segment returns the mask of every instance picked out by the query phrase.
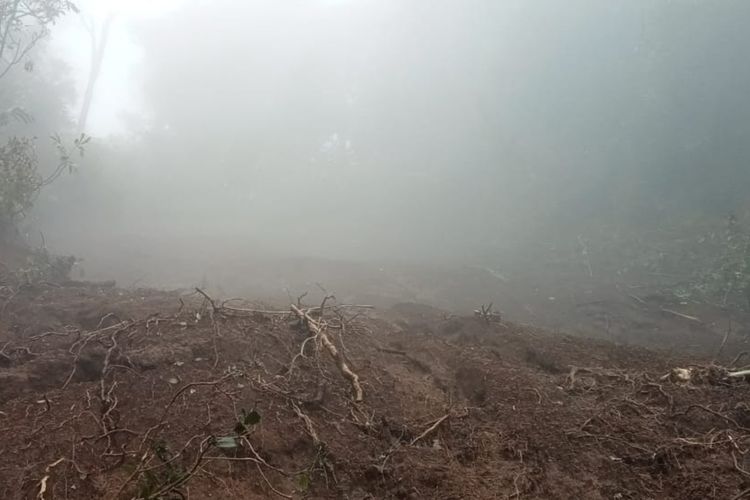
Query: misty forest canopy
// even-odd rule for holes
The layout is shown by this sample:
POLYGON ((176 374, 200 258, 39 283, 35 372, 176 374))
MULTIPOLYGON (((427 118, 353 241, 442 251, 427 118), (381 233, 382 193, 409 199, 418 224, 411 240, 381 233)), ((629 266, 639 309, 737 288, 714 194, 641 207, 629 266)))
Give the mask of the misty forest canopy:
MULTIPOLYGON (((336 257, 491 259, 533 249, 567 248, 574 252, 580 235, 604 249, 666 231, 673 242, 675 231, 694 242, 712 231, 722 245, 727 217, 735 215, 740 229, 748 217, 750 137, 750 67, 744 63, 750 40, 746 27, 750 4, 741 0, 626 1, 416 0, 214 1, 184 0, 166 14, 117 18, 113 28, 138 48, 141 58, 127 85, 143 98, 142 108, 119 109, 125 132, 93 141, 82 175, 61 178, 42 193, 36 212, 25 223, 40 225, 65 247, 79 252, 93 239, 115 245, 133 237, 172 242, 178 248, 195 238, 231 236, 233 245, 336 257)), ((27 54, 34 68, 19 63, 0 80, 3 109, 28 108, 35 121, 9 120, 1 133, 46 136, 55 132, 72 134, 81 96, 71 91, 78 76, 59 61, 54 46, 63 42, 52 33, 48 43, 39 43, 27 54)), ((71 6, 66 2, 23 2, 52 8, 38 24, 45 31, 71 6)), ((3 27, 10 33, 27 29, 8 22, 7 12, 16 2, 2 1, 3 27)), ((103 72, 118 67, 117 52, 107 52, 103 72)), ((124 104, 94 98, 92 108, 105 109, 124 104)), ((3 61, 12 63, 16 50, 5 50, 3 61)), ((53 148, 44 161, 55 161, 53 148)))
MULTIPOLYGON (((345 222, 346 210, 336 210, 355 193, 359 208, 372 208, 374 218, 347 222, 380 224, 396 215, 427 236, 440 237, 445 226, 470 224, 481 214, 496 212, 499 228, 515 227, 515 219, 567 213, 576 219, 644 210, 688 208, 696 203, 725 212, 744 196, 733 176, 745 173, 748 102, 743 96, 750 74, 741 62, 746 42, 742 20, 749 7, 739 2, 629 2, 626 6, 604 2, 545 3, 511 2, 392 2, 346 2, 326 8, 319 2, 253 2, 254 7, 238 7, 235 2, 189 3, 169 22, 145 28, 139 38, 147 50, 145 88, 161 138, 158 150, 180 155, 171 168, 193 172, 189 164, 205 165, 206 177, 193 176, 200 189, 205 178, 212 178, 239 210, 252 205, 295 212, 301 202, 345 222), (220 31, 197 41, 188 26, 221 26, 220 31)), ((483 239, 489 231, 484 224, 464 236, 483 239)))

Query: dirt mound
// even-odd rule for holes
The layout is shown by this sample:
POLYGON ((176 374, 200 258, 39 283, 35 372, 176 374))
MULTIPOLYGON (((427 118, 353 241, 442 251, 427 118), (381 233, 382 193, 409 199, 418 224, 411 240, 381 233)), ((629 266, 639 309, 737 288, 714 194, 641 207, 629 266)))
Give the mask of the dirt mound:
POLYGON ((486 322, 412 304, 400 304, 392 310, 334 307, 304 309, 309 318, 249 305, 212 303, 200 296, 148 291, 126 292, 113 287, 81 284, 23 290, 3 305, 0 327, 0 499, 140 498, 349 498, 459 499, 531 498, 548 499, 739 498, 750 485, 746 456, 750 439, 750 389, 744 381, 727 379, 722 371, 690 382, 661 378, 676 366, 707 366, 704 360, 667 359, 662 353, 555 335, 505 322, 486 322), (343 367, 355 374, 364 394, 362 402, 355 401, 354 382, 343 367), (320 327, 339 356, 332 358, 330 348, 312 327, 320 327))

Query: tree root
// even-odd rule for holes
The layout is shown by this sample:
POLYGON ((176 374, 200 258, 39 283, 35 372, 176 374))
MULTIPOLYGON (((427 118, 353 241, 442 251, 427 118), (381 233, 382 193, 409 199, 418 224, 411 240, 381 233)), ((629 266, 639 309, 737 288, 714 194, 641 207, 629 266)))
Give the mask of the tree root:
POLYGON ((359 376, 351 370, 341 354, 326 333, 323 327, 311 316, 309 311, 292 304, 291 309, 303 322, 311 333, 321 342, 335 362, 343 377, 349 380, 354 392, 354 402, 360 402, 363 400, 363 390, 359 381, 359 376))

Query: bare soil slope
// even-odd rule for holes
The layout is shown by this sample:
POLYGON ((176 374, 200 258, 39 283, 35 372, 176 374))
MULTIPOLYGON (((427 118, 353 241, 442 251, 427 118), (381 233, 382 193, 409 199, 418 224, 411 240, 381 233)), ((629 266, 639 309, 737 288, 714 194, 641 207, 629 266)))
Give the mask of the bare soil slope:
POLYGON ((259 499, 263 498, 554 499, 740 498, 749 493, 750 388, 744 380, 727 381, 722 370, 701 359, 675 359, 660 352, 556 335, 507 323, 488 323, 473 317, 457 317, 429 307, 403 303, 386 311, 355 308, 330 308, 308 311, 362 383, 363 401, 355 402, 351 384, 308 325, 291 314, 250 312, 248 305, 212 303, 200 296, 142 290, 132 291, 81 283, 60 287, 27 288, 3 301, 0 319, 0 499, 179 498, 259 499), (674 367, 694 365, 699 376, 689 383, 661 378, 674 367))

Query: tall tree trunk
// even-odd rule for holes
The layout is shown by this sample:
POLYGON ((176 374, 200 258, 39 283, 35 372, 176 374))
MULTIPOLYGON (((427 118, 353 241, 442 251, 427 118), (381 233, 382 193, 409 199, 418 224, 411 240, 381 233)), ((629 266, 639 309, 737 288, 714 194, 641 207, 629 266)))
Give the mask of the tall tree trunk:
POLYGON ((107 17, 102 27, 100 35, 97 37, 94 25, 90 28, 91 42, 91 65, 86 89, 78 122, 78 133, 84 133, 92 103, 96 85, 98 79, 101 71, 102 65, 112 23, 116 15, 110 13, 107 17))

